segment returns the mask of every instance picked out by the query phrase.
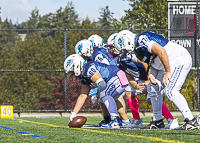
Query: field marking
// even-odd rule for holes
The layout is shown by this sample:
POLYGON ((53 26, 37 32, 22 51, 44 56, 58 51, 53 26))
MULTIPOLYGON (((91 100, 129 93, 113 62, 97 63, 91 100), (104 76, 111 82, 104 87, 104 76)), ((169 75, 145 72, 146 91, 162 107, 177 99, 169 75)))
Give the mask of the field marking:
MULTIPOLYGON (((122 136, 134 137, 139 138, 143 138, 155 141, 159 141, 169 143, 185 143, 187 142, 182 142, 171 140, 166 140, 161 138, 155 137, 149 137, 138 135, 122 134, 117 133, 107 132, 96 130, 87 129, 81 128, 71 128, 74 129, 79 130, 83 130, 85 131, 98 133, 105 134, 117 135, 122 136)), ((66 126, 60 126, 46 123, 36 122, 27 120, 17 119, 24 122, 27 122, 32 123, 45 125, 53 127, 68 128, 70 127, 66 126)))
POLYGON ((32 123, 45 125, 53 127, 57 127, 66 128, 70 128, 66 126, 60 126, 46 123, 36 122, 27 120, 19 119, 17 119, 24 122, 28 122, 32 123))

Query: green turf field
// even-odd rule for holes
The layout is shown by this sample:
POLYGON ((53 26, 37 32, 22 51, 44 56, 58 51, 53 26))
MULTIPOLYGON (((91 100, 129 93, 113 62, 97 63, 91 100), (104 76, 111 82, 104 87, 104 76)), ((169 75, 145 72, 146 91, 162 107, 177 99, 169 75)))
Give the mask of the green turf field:
MULTIPOLYGON (((60 142, 64 143, 68 142, 83 143, 81 142, 89 143, 87 142, 96 143, 109 143, 113 142, 118 143, 128 142, 147 143, 160 142, 173 143, 177 142, 181 143, 192 142, 200 142, 200 130, 183 131, 167 130, 148 130, 114 129, 97 129, 75 128, 68 128, 67 126, 69 118, 59 117, 54 118, 24 118, 4 119, 0 119, 0 142, 3 143, 14 142, 18 143, 29 142, 38 143, 42 142, 51 143, 60 142)), ((87 117, 86 125, 90 125, 95 124, 103 119, 99 117, 87 117)), ((143 118, 143 123, 148 123, 151 121, 151 117, 143 118)), ((179 123, 183 123, 183 117, 175 117, 179 119, 179 123)))

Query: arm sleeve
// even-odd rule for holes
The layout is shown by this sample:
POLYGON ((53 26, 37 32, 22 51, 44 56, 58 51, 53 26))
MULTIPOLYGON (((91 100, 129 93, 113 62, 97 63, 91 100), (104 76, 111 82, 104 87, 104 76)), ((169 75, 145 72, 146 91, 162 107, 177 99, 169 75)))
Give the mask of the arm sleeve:
POLYGON ((149 46, 147 48, 150 53, 152 53, 151 49, 152 49, 153 44, 157 42, 154 41, 149 41, 151 42, 147 42, 147 46, 149 46))
POLYGON ((98 92, 99 92, 103 91, 106 87, 106 83, 103 78, 100 78, 95 82, 98 88, 98 92))

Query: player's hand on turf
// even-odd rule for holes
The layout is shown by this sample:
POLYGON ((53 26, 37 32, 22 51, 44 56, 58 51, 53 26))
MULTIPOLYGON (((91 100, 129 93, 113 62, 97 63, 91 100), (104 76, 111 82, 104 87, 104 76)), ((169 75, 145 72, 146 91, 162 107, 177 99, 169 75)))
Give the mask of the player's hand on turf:
POLYGON ((170 77, 171 77, 171 72, 166 72, 163 78, 163 81, 162 81, 165 87, 166 85, 167 87, 168 81, 172 82, 172 81, 170 77))
POLYGON ((71 112, 71 114, 69 122, 73 120, 73 118, 74 118, 78 115, 74 112, 71 112))

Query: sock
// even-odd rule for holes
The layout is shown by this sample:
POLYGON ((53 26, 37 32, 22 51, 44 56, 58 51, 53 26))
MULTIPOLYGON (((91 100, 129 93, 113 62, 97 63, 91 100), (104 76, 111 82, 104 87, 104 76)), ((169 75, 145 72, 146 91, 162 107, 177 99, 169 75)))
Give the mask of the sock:
POLYGON ((162 114, 166 119, 170 119, 168 118, 173 119, 174 119, 167 106, 163 103, 162 106, 162 114))
POLYGON ((130 98, 126 98, 127 102, 128 105, 132 113, 133 117, 133 119, 135 119, 140 120, 139 109, 139 105, 138 101, 136 97, 132 97, 130 98))
POLYGON ((150 96, 152 105, 153 111, 153 121, 158 121, 162 119, 162 95, 158 95, 160 96, 151 96, 151 98, 150 96))
POLYGON ((111 116, 104 116, 104 120, 110 122, 111 118, 111 116))
POLYGON ((124 122, 129 122, 129 118, 128 120, 121 120, 124 122))
POLYGON ((176 96, 174 96, 172 101, 176 106, 182 114, 186 120, 187 117, 189 120, 192 120, 194 117, 191 111, 185 98, 182 94, 178 93, 180 94, 176 94, 176 96))

